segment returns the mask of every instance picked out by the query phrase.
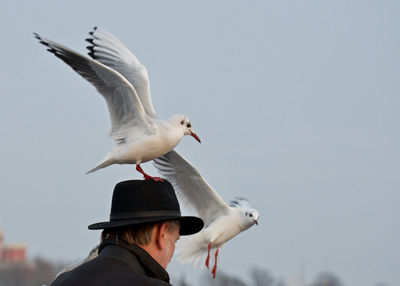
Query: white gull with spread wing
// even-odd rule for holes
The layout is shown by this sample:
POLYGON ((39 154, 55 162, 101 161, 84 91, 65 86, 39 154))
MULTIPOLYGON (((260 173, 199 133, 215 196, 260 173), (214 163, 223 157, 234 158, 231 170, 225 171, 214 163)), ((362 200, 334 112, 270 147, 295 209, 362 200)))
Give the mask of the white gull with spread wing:
POLYGON ((180 154, 173 150, 157 159, 153 160, 155 166, 163 177, 170 181, 184 205, 194 210, 204 221, 205 225, 202 231, 196 234, 182 238, 178 247, 178 259, 183 262, 187 262, 195 265, 207 255, 205 262, 206 266, 209 267, 210 253, 214 249, 215 262, 212 270, 213 278, 216 275, 218 251, 226 242, 255 224, 258 224, 259 215, 258 211, 252 208, 247 200, 243 198, 237 198, 228 205, 222 199, 211 187, 194 166, 180 154))
POLYGON ((186 116, 178 114, 165 121, 157 118, 151 100, 148 76, 146 69, 122 42, 108 32, 95 28, 89 40, 92 45, 88 47, 90 51, 89 55, 95 59, 84 56, 62 45, 35 34, 34 35, 43 45, 47 46, 49 51, 62 60, 74 70, 93 85, 106 101, 112 123, 111 136, 115 142, 115 146, 99 165, 86 173, 90 173, 114 164, 136 164, 136 168, 145 178, 159 180, 146 174, 139 165, 158 157, 172 150, 180 141, 184 135, 190 135, 200 142, 199 137, 193 132, 191 122, 186 116))

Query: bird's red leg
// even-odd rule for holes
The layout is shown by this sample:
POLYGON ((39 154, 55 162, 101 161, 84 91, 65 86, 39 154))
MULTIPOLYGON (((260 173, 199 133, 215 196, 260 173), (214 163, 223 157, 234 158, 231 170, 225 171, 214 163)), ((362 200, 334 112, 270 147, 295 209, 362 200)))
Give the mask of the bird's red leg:
POLYGON ((217 259, 219 251, 219 248, 218 248, 215 254, 215 262, 214 266, 212 270, 213 278, 217 277, 216 276, 217 264, 217 259))
POLYGON ((151 179, 157 182, 158 181, 163 182, 163 179, 159 177, 153 177, 145 173, 141 167, 140 164, 137 164, 136 166, 136 170, 142 174, 143 174, 143 175, 146 181, 147 180, 151 179))
POLYGON ((208 246, 208 255, 205 262, 206 267, 209 268, 210 253, 212 244, 211 245, 211 241, 208 246))

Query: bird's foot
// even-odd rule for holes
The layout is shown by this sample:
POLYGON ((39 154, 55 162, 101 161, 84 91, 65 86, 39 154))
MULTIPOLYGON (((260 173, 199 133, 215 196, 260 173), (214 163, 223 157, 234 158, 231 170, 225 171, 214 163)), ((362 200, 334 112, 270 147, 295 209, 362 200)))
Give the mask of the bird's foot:
POLYGON ((209 268, 209 264, 210 256, 207 256, 205 263, 206 267, 209 268))
POLYGON ((206 267, 209 268, 210 253, 212 244, 211 245, 211 241, 208 246, 208 253, 205 263, 206 267))
POLYGON ((136 166, 136 170, 141 173, 144 177, 145 180, 152 180, 156 182, 164 182, 162 178, 158 177, 153 177, 145 173, 141 167, 140 164, 137 164, 136 166))
POLYGON ((217 266, 217 258, 218 256, 219 250, 218 248, 215 254, 215 263, 212 270, 213 278, 217 277, 216 276, 217 266))
POLYGON ((217 265, 214 265, 213 270, 212 268, 212 273, 214 280, 216 276, 217 265))
POLYGON ((148 180, 152 180, 156 182, 164 182, 164 180, 160 177, 152 177, 147 175, 146 177, 145 175, 145 179, 148 180))

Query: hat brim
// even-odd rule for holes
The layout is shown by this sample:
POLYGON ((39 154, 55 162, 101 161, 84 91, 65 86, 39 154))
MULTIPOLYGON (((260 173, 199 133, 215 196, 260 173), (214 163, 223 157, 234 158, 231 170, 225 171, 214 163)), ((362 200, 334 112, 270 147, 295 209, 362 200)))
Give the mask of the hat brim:
POLYGON ((93 230, 106 229, 117 228, 127 226, 153 222, 159 222, 171 220, 178 220, 180 223, 180 235, 190 235, 194 234, 198 232, 203 228, 204 224, 203 220, 201 218, 193 216, 172 216, 168 217, 167 215, 162 217, 137 218, 135 218, 115 221, 111 221, 95 223, 88 226, 88 229, 93 230))

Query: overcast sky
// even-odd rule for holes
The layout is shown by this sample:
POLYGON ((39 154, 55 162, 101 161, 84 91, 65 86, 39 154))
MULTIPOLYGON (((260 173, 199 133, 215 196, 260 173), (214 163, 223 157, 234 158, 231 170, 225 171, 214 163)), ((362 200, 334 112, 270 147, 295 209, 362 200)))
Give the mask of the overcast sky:
MULTIPOLYGON (((89 175, 83 174, 96 165, 114 144, 108 136, 110 124, 105 102, 92 86, 33 39, 33 31, 84 53, 87 44, 83 41, 93 26, 100 26, 118 36, 148 69, 154 106, 159 116, 166 119, 179 112, 188 115, 202 141, 201 145, 186 136, 177 149, 193 163, 226 202, 236 196, 245 196, 261 214, 260 224, 241 234, 221 249, 219 270, 244 277, 254 265, 269 270, 275 275, 292 279, 303 272, 309 282, 321 271, 328 270, 338 274, 347 285, 373 286, 380 282, 400 286, 400 191, 400 112, 399 1, 118 1, 6 1, 0 4, 1 53, 0 118, 1 134, 0 226, 9 242, 27 242, 30 257, 40 255, 50 259, 72 261, 82 257, 98 242, 100 232, 87 230, 87 225, 108 219, 112 189, 118 181, 140 177, 132 165, 112 166, 89 175)), ((171 276, 176 277, 189 270, 173 260, 170 268, 171 276)), ((157 172, 149 162, 142 167, 153 176, 157 172)))

